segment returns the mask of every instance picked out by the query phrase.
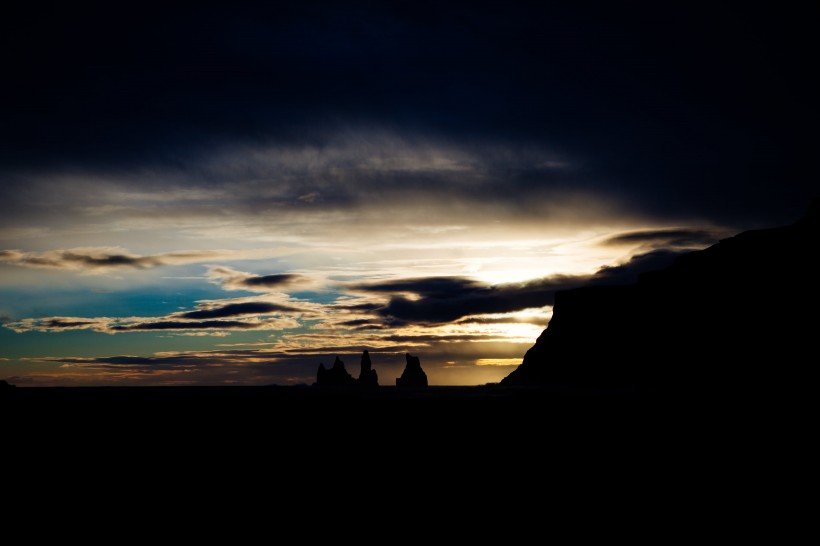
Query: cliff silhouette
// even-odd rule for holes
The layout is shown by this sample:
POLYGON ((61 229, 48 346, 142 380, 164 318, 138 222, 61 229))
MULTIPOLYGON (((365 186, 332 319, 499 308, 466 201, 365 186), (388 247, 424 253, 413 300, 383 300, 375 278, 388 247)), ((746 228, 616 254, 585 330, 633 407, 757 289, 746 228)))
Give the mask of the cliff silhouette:
POLYGON ((818 304, 818 285, 814 259, 820 240, 820 201, 815 201, 805 218, 790 226, 743 232, 703 250, 680 255, 667 269, 642 274, 636 284, 621 286, 591 286, 558 292, 551 322, 524 357, 522 364, 502 381, 502 385, 639 386, 683 388, 727 388, 800 386, 814 366, 818 304))

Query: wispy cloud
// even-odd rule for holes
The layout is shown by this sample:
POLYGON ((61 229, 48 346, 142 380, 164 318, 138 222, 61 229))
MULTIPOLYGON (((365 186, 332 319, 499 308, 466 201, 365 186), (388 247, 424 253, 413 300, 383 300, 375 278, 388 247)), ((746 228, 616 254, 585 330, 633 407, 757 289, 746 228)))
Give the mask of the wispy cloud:
POLYGON ((230 303, 226 305, 202 308, 195 311, 176 313, 172 316, 182 319, 212 319, 252 315, 259 315, 280 312, 299 312, 299 308, 267 302, 244 302, 242 303, 230 303))
POLYGON ((471 316, 460 320, 455 323, 460 325, 469 324, 492 325, 513 324, 529 324, 541 327, 545 327, 551 315, 502 316, 486 315, 480 316, 471 316))
POLYGON ((213 266, 208 269, 208 277, 214 282, 226 290, 241 290, 265 293, 276 291, 280 292, 298 285, 304 287, 311 283, 311 279, 302 275, 286 273, 266 275, 259 275, 238 271, 232 268, 223 266, 213 266))
POLYGON ((197 329, 220 330, 279 330, 298 327, 299 323, 292 318, 270 319, 254 319, 240 320, 220 320, 186 321, 161 320, 157 321, 136 321, 125 324, 120 323, 107 325, 107 332, 123 332, 169 330, 193 330, 197 329))
POLYGON ((76 330, 82 330, 107 331, 108 327, 114 320, 105 317, 97 318, 69 317, 48 317, 46 318, 28 318, 17 321, 9 321, 2 326, 19 333, 32 331, 49 332, 76 330))
POLYGON ((168 317, 131 317, 123 318, 98 317, 92 318, 66 317, 28 318, 6 323, 2 326, 19 333, 35 331, 40 332, 55 332, 73 330, 88 330, 111 334, 130 332, 165 331, 178 331, 182 332, 204 330, 209 330, 222 332, 234 330, 244 331, 259 330, 267 330, 276 331, 300 327, 300 322, 291 317, 246 317, 234 320, 178 320, 174 314, 168 317))
POLYGON ((717 242, 722 232, 717 230, 692 229, 684 228, 675 228, 671 229, 631 231, 608 237, 602 243, 606 245, 625 245, 638 246, 644 248, 702 248, 717 242))
POLYGON ((120 247, 84 247, 61 250, 54 250, 38 252, 25 252, 18 250, 0 250, 0 262, 17 266, 47 269, 57 269, 81 271, 89 273, 99 273, 115 270, 131 269, 135 270, 148 269, 162 266, 194 264, 212 261, 256 257, 266 252, 218 250, 199 250, 171 252, 153 255, 138 255, 120 247))

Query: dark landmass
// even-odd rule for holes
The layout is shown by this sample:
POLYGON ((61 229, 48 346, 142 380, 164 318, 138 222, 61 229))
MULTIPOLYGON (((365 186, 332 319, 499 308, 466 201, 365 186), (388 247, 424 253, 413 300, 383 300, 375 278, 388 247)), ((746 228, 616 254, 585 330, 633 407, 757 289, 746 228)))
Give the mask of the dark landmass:
POLYGON ((398 442, 401 446, 415 438, 425 444, 435 437, 447 442, 480 443, 502 440, 549 445, 560 433, 622 437, 634 430, 648 435, 643 440, 661 435, 713 433, 725 438, 742 429, 756 433, 773 426, 782 432, 799 426, 815 414, 808 410, 814 400, 796 388, 788 398, 722 391, 669 392, 642 388, 570 388, 539 386, 531 387, 494 385, 470 387, 428 387, 412 388, 385 386, 369 390, 356 387, 325 389, 302 386, 138 387, 18 387, 0 395, 0 409, 4 417, 4 432, 74 440, 77 433, 95 435, 87 440, 96 444, 136 430, 141 435, 170 437, 176 443, 191 434, 219 446, 229 438, 244 442, 281 441, 285 437, 332 438, 344 443, 357 439, 368 445, 398 442))
MULTIPOLYGON (((61 422, 67 431, 90 425, 114 432, 121 426, 146 426, 166 430, 211 427, 249 428, 274 434, 300 430, 310 433, 336 433, 336 429, 354 434, 360 428, 370 434, 378 429, 380 435, 402 435, 404 431, 444 432, 465 427, 489 433, 499 427, 509 428, 523 415, 548 415, 552 428, 570 422, 585 414, 593 415, 605 407, 610 415, 618 409, 639 415, 645 407, 663 399, 655 393, 626 389, 574 389, 543 387, 509 387, 494 385, 469 387, 445 386, 360 388, 354 384, 347 387, 317 388, 309 386, 119 387, 18 387, 0 397, 0 404, 7 427, 19 421, 51 426, 61 422)), ((683 411, 698 407, 696 401, 687 401, 680 406, 683 411)))
POLYGON ((820 202, 815 202, 806 217, 790 226, 744 232, 705 249, 680 256, 668 269, 643 274, 634 286, 590 286, 557 293, 552 321, 525 356, 521 365, 502 381, 502 385, 547 385, 658 388, 668 390, 765 388, 786 389, 811 385, 816 356, 818 281, 816 270, 816 250, 820 244, 820 202))
POLYGON ((651 508, 666 514, 698 492, 716 516, 723 518, 727 501, 736 509, 747 502, 757 509, 771 491, 779 498, 809 477, 815 464, 813 400, 801 395, 781 402, 764 397, 749 398, 747 404, 718 396, 664 394, 626 389, 576 389, 491 386, 479 387, 375 388, 252 387, 16 388, 0 397, 5 481, 20 480, 33 495, 65 487, 72 496, 88 489, 111 493, 103 498, 115 503, 124 495, 152 492, 170 508, 190 499, 215 504, 226 487, 230 504, 262 494, 285 495, 305 511, 317 497, 341 501, 364 489, 393 506, 412 492, 430 495, 441 510, 454 501, 482 502, 534 491, 554 495, 584 515, 592 497, 608 505, 629 507, 628 525, 635 525, 635 510, 658 522, 651 508), (623 496, 637 494, 650 509, 645 509, 623 496))

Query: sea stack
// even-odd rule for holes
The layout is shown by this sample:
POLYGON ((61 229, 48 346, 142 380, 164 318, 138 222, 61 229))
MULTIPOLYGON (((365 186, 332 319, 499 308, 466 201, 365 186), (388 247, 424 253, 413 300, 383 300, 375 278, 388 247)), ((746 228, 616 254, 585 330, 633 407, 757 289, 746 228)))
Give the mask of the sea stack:
POLYGON ((367 350, 364 350, 361 359, 360 370, 360 374, 358 378, 358 384, 362 387, 378 387, 378 377, 376 371, 372 368, 372 364, 367 350))
POLYGON ((428 387, 428 381, 427 376, 420 364, 419 358, 408 353, 406 355, 406 366, 401 376, 396 379, 396 387, 408 387, 412 388, 423 387, 428 387))
POLYGON ((324 365, 320 364, 317 373, 317 380, 314 386, 343 386, 355 384, 355 379, 346 371, 343 361, 337 356, 332 368, 326 369, 324 365))

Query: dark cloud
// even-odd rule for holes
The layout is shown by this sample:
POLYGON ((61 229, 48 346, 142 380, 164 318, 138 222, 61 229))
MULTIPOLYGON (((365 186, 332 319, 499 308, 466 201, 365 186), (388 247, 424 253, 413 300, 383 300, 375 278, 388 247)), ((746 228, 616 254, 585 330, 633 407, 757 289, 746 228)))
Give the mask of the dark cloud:
MULTIPOLYGON (((298 326, 298 322, 291 318, 272 318, 261 320, 250 318, 243 320, 193 320, 189 319, 179 320, 179 315, 171 315, 166 317, 154 317, 150 318, 142 317, 124 319, 101 317, 90 319, 71 317, 29 318, 5 323, 1 326, 17 332, 42 331, 90 330, 112 334, 125 332, 179 330, 179 331, 214 330, 269 330, 291 328, 298 326)), ((227 317, 241 314, 234 313, 227 317)))
POLYGON ((120 254, 110 254, 97 257, 79 254, 72 252, 63 252, 61 256, 63 261, 71 263, 73 262, 89 268, 108 267, 129 267, 141 269, 158 266, 161 262, 157 258, 149 257, 137 257, 120 254))
POLYGON ((374 311, 382 307, 382 305, 377 303, 361 303, 352 305, 344 304, 336 304, 331 307, 337 309, 353 311, 359 311, 363 312, 374 311))
POLYGON ((149 357, 127 356, 121 355, 119 356, 82 358, 76 357, 67 357, 54 360, 68 364, 92 364, 106 366, 119 366, 130 367, 134 366, 169 367, 186 366, 197 359, 183 356, 165 357, 149 357))
POLYGON ((248 287, 259 287, 274 288, 291 285, 303 279, 303 276, 292 274, 275 274, 271 275, 250 277, 238 282, 248 287))
POLYGON ((44 318, 28 318, 15 321, 9 321, 2 324, 2 326, 11 330, 19 333, 31 331, 55 331, 84 330, 107 331, 108 323, 113 319, 101 318, 63 317, 48 317, 44 318))
MULTIPOLYGON (((583 172, 571 180, 534 173, 523 175, 533 193, 558 186, 612 194, 653 214, 691 214, 722 219, 753 215, 782 223, 796 217, 816 190, 818 169, 812 151, 817 148, 817 84, 810 68, 820 40, 813 26, 819 7, 813 2, 781 7, 708 3, 666 4, 646 0, 615 6, 610 3, 513 3, 501 11, 496 6, 457 2, 373 3, 339 6, 323 2, 250 2, 245 10, 208 3, 195 11, 165 6, 159 19, 148 8, 128 9, 128 19, 106 5, 57 7, 46 21, 35 7, 23 9, 0 37, 0 58, 9 84, 0 89, 0 164, 11 171, 45 169, 66 165, 103 166, 119 169, 155 163, 189 166, 224 144, 299 141, 323 147, 323 130, 382 125, 416 134, 434 133, 446 139, 506 140, 560 150, 580 159, 583 172)), ((498 169, 517 176, 516 167, 497 159, 498 169)), ((0 202, 15 193, 0 186, 0 202)))
POLYGON ((310 279, 302 275, 294 274, 274 274, 262 276, 236 270, 229 267, 219 266, 209 267, 208 275, 212 280, 228 290, 242 290, 260 292, 266 292, 274 290, 281 290, 294 286, 308 283, 310 279))
POLYGON ((385 330, 389 327, 384 325, 374 323, 369 323, 354 327, 355 331, 372 331, 385 330))
POLYGON ((484 324, 488 325, 493 324, 530 324, 538 326, 546 326, 547 320, 542 317, 491 317, 474 316, 458 320, 456 324, 484 324))
POLYGON ((630 232, 616 235, 607 239, 603 244, 614 245, 635 244, 670 247, 703 247, 713 244, 718 241, 714 233, 705 230, 687 229, 669 229, 667 230, 650 230, 630 232))
POLYGON ((388 303, 375 311, 378 315, 392 321, 391 325, 396 326, 403 323, 438 324, 455 321, 469 315, 474 315, 512 312, 528 308, 536 308, 554 304, 555 291, 581 285, 589 278, 555 277, 514 284, 490 286, 471 279, 457 277, 447 278, 437 278, 413 279, 360 285, 355 288, 364 292, 392 293, 388 303), (412 299, 395 292, 416 294, 412 299))
POLYGON ((232 351, 211 351, 179 353, 168 356, 137 356, 123 355, 100 357, 48 357, 37 360, 59 362, 72 365, 87 365, 117 367, 149 367, 156 369, 188 368, 193 365, 200 366, 219 364, 260 358, 269 354, 264 352, 251 350, 234 350, 232 351))
POLYGON ((199 322, 179 321, 169 321, 147 322, 122 325, 113 325, 109 327, 110 331, 115 332, 147 331, 166 330, 220 329, 245 329, 250 330, 255 329, 259 329, 260 324, 255 322, 231 321, 219 320, 208 320, 199 322))
POLYGON ((0 254, 0 259, 14 265, 45 268, 72 269, 124 268, 143 269, 156 266, 162 263, 159 258, 127 255, 123 254, 109 254, 103 253, 95 255, 83 254, 70 251, 57 251, 46 254, 18 253, 11 251, 5 251, 0 254))
MULTIPOLYGON (((375 317, 370 319, 355 319, 343 321, 337 323, 333 323, 333 326, 340 326, 352 328, 357 331, 378 330, 382 330, 387 329, 387 326, 377 319, 375 317)), ((375 310, 382 306, 375 306, 375 310)))
POLYGON ((220 257, 226 254, 218 251, 184 251, 145 256, 131 254, 104 248, 89 248, 83 249, 54 250, 41 252, 24 252, 16 250, 0 250, 0 261, 13 265, 37 268, 83 270, 87 271, 117 269, 145 269, 167 265, 189 264, 220 257))
POLYGON ((41 322, 41 326, 50 329, 76 329, 96 326, 100 322, 91 320, 87 321, 81 320, 68 320, 57 318, 52 318, 41 322))
MULTIPOLYGON (((555 276, 523 282, 494 285, 483 284, 475 280, 461 277, 408 279, 358 285, 354 289, 370 293, 387 293, 391 295, 388 302, 372 312, 384 320, 385 325, 396 327, 412 324, 432 325, 460 321, 475 315, 509 313, 526 309, 554 305, 555 292, 592 284, 625 284, 635 282, 641 273, 660 269, 671 264, 680 252, 668 250, 657 250, 633 257, 624 264, 601 268, 596 274, 588 276, 555 276), (414 297, 407 297, 402 293, 412 293, 414 297)), ((494 320, 483 318, 472 318, 467 320, 494 320)))
POLYGON ((388 293, 407 292, 430 298, 449 298, 455 293, 462 294, 470 292, 477 292, 487 288, 477 281, 468 278, 458 277, 430 277, 432 278, 407 279, 358 285, 358 289, 373 293, 388 293))
POLYGON ((245 303, 235 303, 222 306, 174 314, 174 317, 185 319, 210 319, 250 315, 256 315, 280 312, 295 312, 299 310, 289 306, 265 302, 249 302, 245 303))
POLYGON ((353 319, 355 320, 350 320, 339 323, 342 326, 362 326, 371 325, 372 320, 368 319, 353 319))
POLYGON ((584 281, 577 279, 545 279, 520 285, 485 286, 477 289, 472 282, 465 288, 452 290, 448 296, 422 297, 418 299, 411 299, 401 296, 393 296, 386 306, 377 311, 380 315, 411 323, 432 324, 440 324, 454 321, 469 315, 507 313, 529 308, 536 308, 553 305, 555 291, 578 286, 584 281))

